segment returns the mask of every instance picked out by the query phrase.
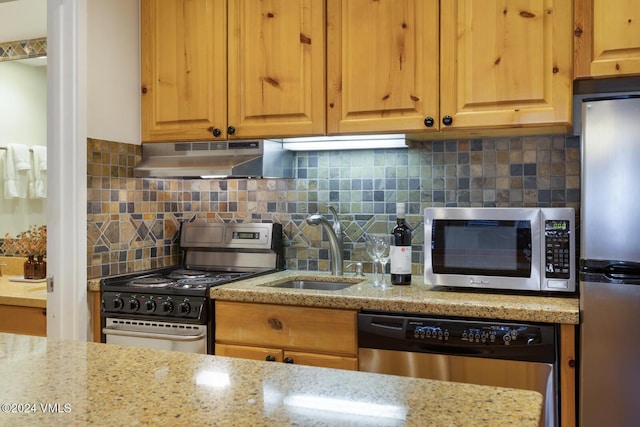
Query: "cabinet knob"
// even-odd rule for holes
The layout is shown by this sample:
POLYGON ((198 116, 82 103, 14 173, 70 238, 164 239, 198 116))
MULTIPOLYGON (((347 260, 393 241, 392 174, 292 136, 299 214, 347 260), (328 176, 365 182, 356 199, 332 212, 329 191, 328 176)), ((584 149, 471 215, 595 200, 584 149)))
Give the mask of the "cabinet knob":
POLYGON ((276 360, 275 356, 271 355, 267 355, 269 356, 266 356, 265 360, 269 362, 275 362, 276 360))
POLYGON ((453 122, 453 118, 450 116, 448 115, 443 117, 442 122, 445 126, 448 126, 452 124, 453 122))
POLYGON ((218 128, 214 128, 212 131, 213 136, 215 137, 219 137, 222 133, 220 129, 218 128))
POLYGON ((295 363, 294 362, 293 358, 291 357, 288 357, 284 358, 284 363, 291 364, 295 363))
POLYGON ((433 127, 435 123, 435 120, 431 117, 426 117, 424 120, 424 125, 427 127, 433 127))
POLYGON ((229 126, 227 130, 228 134, 230 135, 234 135, 236 130, 234 126, 229 126))

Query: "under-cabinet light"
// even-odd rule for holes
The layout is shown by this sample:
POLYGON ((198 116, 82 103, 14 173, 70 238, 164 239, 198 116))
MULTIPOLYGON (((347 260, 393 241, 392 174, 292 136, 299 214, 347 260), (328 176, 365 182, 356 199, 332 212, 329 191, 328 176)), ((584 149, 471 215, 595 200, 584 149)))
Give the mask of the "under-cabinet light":
POLYGON ((407 148, 406 139, 404 134, 378 134, 374 135, 353 135, 331 136, 288 138, 283 138, 283 148, 294 151, 344 150, 384 148, 407 148))

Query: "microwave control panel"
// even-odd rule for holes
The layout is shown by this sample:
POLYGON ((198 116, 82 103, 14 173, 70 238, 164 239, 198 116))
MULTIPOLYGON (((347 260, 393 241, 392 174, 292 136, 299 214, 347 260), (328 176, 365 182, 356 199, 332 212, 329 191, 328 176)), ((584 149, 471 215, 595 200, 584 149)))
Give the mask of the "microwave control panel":
POLYGON ((570 232, 570 224, 568 220, 546 220, 544 233, 545 269, 545 278, 570 279, 570 267, 571 263, 570 254, 570 241, 571 237, 570 232))

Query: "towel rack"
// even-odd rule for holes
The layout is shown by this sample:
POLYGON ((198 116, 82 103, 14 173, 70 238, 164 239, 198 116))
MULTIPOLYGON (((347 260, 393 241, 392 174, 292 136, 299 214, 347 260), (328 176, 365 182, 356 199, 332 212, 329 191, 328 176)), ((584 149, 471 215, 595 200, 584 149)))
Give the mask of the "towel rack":
MULTIPOLYGON (((7 148, 8 147, 0 146, 0 150, 7 150, 7 148)), ((32 148, 29 148, 29 151, 32 152, 33 152, 32 148)))

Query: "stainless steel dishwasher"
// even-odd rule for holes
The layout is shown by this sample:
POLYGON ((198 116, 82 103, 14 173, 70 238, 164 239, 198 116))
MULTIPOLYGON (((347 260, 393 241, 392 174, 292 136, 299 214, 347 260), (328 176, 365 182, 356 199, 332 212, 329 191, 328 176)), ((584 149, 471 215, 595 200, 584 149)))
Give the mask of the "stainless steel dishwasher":
POLYGON ((358 317, 359 371, 477 384, 539 391, 544 397, 541 426, 558 426, 558 374, 557 327, 549 324, 529 324, 514 322, 438 317, 426 317, 401 313, 361 312, 358 317))

